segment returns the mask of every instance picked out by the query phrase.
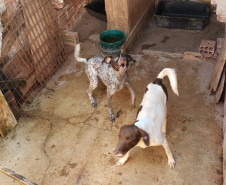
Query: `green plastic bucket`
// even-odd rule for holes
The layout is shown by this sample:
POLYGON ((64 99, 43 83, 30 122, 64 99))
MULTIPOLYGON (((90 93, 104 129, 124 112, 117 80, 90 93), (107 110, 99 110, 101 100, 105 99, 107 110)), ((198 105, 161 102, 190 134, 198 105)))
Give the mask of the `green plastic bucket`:
POLYGON ((120 53, 120 49, 125 40, 125 36, 124 32, 123 32, 119 30, 114 29, 110 29, 110 30, 105 31, 100 34, 100 40, 101 50, 104 56, 105 55, 112 55, 118 53, 120 53))

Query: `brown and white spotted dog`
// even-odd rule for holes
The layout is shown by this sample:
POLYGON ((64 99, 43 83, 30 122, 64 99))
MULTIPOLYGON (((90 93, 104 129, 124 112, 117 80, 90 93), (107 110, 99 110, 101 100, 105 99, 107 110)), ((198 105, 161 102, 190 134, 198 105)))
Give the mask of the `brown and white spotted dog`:
POLYGON ((135 106, 135 93, 132 87, 129 79, 126 73, 129 63, 130 62, 137 62, 129 55, 123 54, 119 54, 117 55, 104 57, 98 56, 91 58, 88 60, 84 58, 79 57, 80 51, 80 44, 76 44, 74 54, 75 59, 79 62, 83 62, 87 65, 86 66, 85 70, 88 78, 89 78, 90 83, 89 87, 87 91, 89 98, 93 107, 95 107, 98 105, 92 95, 92 91, 98 86, 98 76, 106 86, 107 88, 108 109, 109 115, 109 120, 113 122, 115 121, 115 117, 112 111, 111 98, 114 93, 122 89, 126 85, 129 90, 131 94, 132 105, 135 106))
POLYGON ((169 77, 171 87, 173 91, 176 95, 179 95, 177 87, 177 83, 176 74, 174 70, 175 69, 165 68, 159 74, 155 81, 149 84, 146 89, 142 102, 138 110, 137 115, 137 119, 133 124, 129 125, 125 125, 120 128, 119 136, 119 140, 117 145, 114 151, 115 155, 120 158, 116 164, 118 165, 122 165, 128 160, 129 154, 133 147, 138 146, 142 148, 145 148, 149 146, 155 146, 162 145, 166 152, 168 159, 168 164, 170 168, 174 168, 175 162, 169 146, 166 137, 166 129, 167 113, 166 102, 168 94, 166 88, 162 82, 162 80, 165 76, 169 77))

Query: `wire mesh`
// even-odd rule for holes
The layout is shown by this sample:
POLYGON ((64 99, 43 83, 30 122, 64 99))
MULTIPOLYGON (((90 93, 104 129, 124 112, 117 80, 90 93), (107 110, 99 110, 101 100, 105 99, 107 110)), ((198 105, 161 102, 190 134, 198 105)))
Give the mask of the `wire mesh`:
POLYGON ((56 16, 50 0, 9 0, 5 1, 6 9, 2 15, 3 32, 2 45, 2 52, 0 60, 0 88, 3 93, 5 98, 16 118, 19 118, 21 114, 20 106, 35 88, 41 88, 47 81, 57 70, 65 60, 65 51, 56 16))

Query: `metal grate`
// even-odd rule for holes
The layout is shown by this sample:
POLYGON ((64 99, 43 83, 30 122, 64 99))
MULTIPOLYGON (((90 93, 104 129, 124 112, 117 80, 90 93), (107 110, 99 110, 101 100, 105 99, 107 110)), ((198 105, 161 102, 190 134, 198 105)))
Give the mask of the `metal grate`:
POLYGON ((6 3, 6 10, 2 15, 3 32, 2 47, 2 53, 0 61, 0 88, 4 95, 10 107, 16 118, 18 118, 21 114, 20 106, 25 101, 28 96, 35 88, 42 87, 51 76, 52 76, 65 60, 65 50, 63 44, 63 42, 57 22, 57 17, 55 17, 55 11, 53 8, 50 0, 24 0, 12 1, 8 0, 6 3))

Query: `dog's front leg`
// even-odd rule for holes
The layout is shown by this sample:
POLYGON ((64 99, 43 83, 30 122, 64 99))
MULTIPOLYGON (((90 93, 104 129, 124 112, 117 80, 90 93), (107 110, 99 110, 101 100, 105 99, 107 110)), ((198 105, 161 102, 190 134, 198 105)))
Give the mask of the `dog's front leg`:
POLYGON ((129 79, 130 78, 126 77, 126 85, 130 92, 131 96, 132 105, 135 106, 135 93, 134 89, 133 89, 129 79))
POLYGON ((125 164, 124 163, 128 160, 130 151, 128 151, 125 155, 125 156, 119 159, 116 163, 117 166, 121 166, 125 164))
POLYGON ((162 144, 166 152, 168 159, 168 165, 171 167, 169 168, 174 168, 175 166, 175 161, 172 154, 169 146, 166 138, 164 138, 164 140, 163 144, 162 144))
POLYGON ((109 119, 112 123, 113 122, 115 121, 115 117, 113 113, 112 112, 111 99, 112 95, 107 89, 107 95, 108 105, 109 119))

